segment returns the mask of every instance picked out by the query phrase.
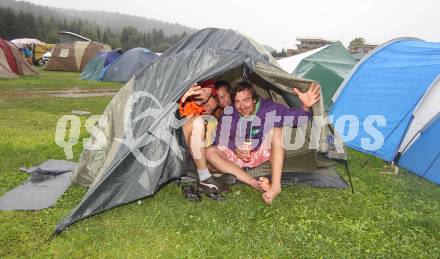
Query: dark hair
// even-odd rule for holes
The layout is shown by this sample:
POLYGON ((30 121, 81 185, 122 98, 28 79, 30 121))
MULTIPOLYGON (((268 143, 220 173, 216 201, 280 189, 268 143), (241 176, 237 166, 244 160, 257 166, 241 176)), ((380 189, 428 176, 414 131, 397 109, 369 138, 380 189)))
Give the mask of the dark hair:
POLYGON ((231 86, 227 81, 223 80, 220 80, 216 82, 214 86, 216 91, 222 87, 224 87, 228 93, 231 91, 231 86))
POLYGON ((252 99, 257 100, 259 99, 259 97, 255 89, 251 83, 246 81, 242 81, 235 84, 231 91, 231 100, 234 101, 237 93, 240 92, 247 90, 251 93, 252 97, 252 99))

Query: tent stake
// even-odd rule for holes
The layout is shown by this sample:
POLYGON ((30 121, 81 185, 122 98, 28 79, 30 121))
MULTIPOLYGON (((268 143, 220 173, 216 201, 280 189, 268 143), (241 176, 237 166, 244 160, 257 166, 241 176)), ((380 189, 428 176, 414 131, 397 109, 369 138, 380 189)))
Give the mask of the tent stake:
POLYGON ((394 161, 391 163, 391 167, 393 168, 393 175, 396 176, 397 176, 399 171, 399 167, 396 165, 394 161))
POLYGON ((353 195, 354 193, 354 188, 352 182, 351 176, 348 164, 348 161, 345 161, 344 163, 347 174, 349 178, 350 185, 352 192, 353 195))

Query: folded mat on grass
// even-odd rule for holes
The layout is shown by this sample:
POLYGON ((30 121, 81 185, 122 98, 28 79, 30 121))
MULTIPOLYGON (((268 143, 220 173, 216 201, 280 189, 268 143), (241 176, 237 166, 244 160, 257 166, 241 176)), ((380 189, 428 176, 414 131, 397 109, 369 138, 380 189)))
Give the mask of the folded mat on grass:
POLYGON ((30 174, 30 177, 19 186, 10 191, 0 198, 0 210, 38 210, 48 208, 54 205, 71 184, 71 171, 73 171, 77 165, 77 163, 61 160, 49 160, 37 166, 29 168, 20 167, 20 170, 30 174))

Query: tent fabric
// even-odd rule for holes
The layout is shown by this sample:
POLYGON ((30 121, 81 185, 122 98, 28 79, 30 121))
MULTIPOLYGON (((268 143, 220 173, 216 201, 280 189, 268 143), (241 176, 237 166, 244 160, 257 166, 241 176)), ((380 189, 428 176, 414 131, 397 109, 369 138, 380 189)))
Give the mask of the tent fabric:
POLYGON ((119 58, 121 50, 122 49, 117 49, 117 50, 101 52, 97 54, 94 58, 90 60, 84 68, 85 69, 81 72, 80 79, 85 80, 98 80, 101 76, 103 69, 119 58))
POLYGON ((440 105, 438 105, 438 100, 440 100, 440 75, 435 81, 432 87, 426 92, 424 96, 420 101, 415 111, 412 116, 413 118, 402 142, 400 146, 399 151, 401 153, 416 139, 418 134, 426 128, 440 113, 440 105))
MULTIPOLYGON (((83 184, 91 184, 89 190, 77 207, 58 224, 54 233, 59 233, 68 226, 84 218, 120 205, 153 195, 161 186, 180 177, 185 173, 187 153, 182 130, 176 116, 177 102, 181 95, 194 83, 209 79, 227 79, 233 81, 245 77, 254 82, 265 96, 289 102, 283 95, 290 95, 292 85, 299 85, 306 90, 312 81, 296 78, 284 72, 276 65, 271 63, 272 58, 258 51, 259 47, 245 37, 234 31, 209 28, 200 31, 183 39, 158 58, 155 62, 145 67, 126 84, 110 103, 98 124, 108 141, 101 149, 85 150, 82 154, 78 166, 73 175, 74 180, 83 184)), ((307 155, 316 164, 316 150, 300 150, 298 154, 307 155)), ((323 113, 322 103, 317 103, 312 110, 318 114, 323 113)), ((92 138, 88 144, 97 143, 97 139, 92 138)), ((323 137, 326 141, 328 136, 323 137)))
POLYGON ((12 43, 16 46, 20 48, 22 48, 26 45, 40 44, 44 44, 45 43, 40 41, 40 40, 32 38, 20 38, 9 41, 12 43))
POLYGON ((15 60, 17 65, 18 73, 20 75, 39 75, 39 73, 36 68, 27 62, 23 57, 21 53, 12 43, 8 43, 8 44, 10 47, 15 60))
POLYGON ((103 69, 112 63, 116 60, 121 56, 121 49, 117 49, 119 50, 115 50, 106 52, 98 53, 94 58, 89 61, 80 75, 80 79, 85 80, 99 80, 102 75, 103 71, 103 69))
POLYGON ((78 42, 64 43, 57 44, 52 53, 51 57, 45 66, 43 70, 55 71, 81 72, 89 61, 95 57, 100 51, 109 51, 112 49, 108 45, 97 42, 91 41, 92 42, 76 41, 78 42))
POLYGON ((0 78, 16 78, 20 75, 38 75, 39 73, 35 68, 24 59, 21 53, 14 44, 0 38, 0 78))
POLYGON ((4 78, 11 79, 19 77, 13 72, 12 71, 8 63, 5 55, 3 51, 0 48, 0 78, 4 78))
MULTIPOLYGON (((283 171, 281 178, 281 185, 284 186, 299 185, 303 185, 312 187, 329 188, 341 189, 345 189, 349 187, 347 183, 339 176, 335 168, 335 167, 330 166, 328 167, 319 168, 312 171, 303 172, 299 171, 283 171)), ((194 183, 198 181, 197 171, 194 166, 191 170, 192 175, 185 176, 178 180, 178 182, 183 184, 188 183, 194 183)), ((262 176, 264 176, 270 179, 271 175, 270 168, 266 169, 259 170, 252 170, 248 173, 255 178, 262 176)), ((220 176, 222 174, 216 174, 216 172, 211 172, 216 176, 220 176)))
MULTIPOLYGON (((89 43, 89 42, 76 41, 75 43, 74 41, 74 50, 75 63, 77 67, 77 71, 82 71, 81 67, 82 63, 82 59, 84 55, 86 50, 89 46, 94 46, 89 43)), ((95 51, 92 55, 93 58, 98 52, 95 49, 95 51)))
POLYGON ((48 52, 50 52, 55 48, 56 44, 40 43, 41 44, 37 44, 33 45, 34 58, 35 62, 41 61, 40 60, 44 57, 42 56, 48 52))
POLYGON ((82 72, 81 71, 80 78, 82 80, 98 80, 105 63, 106 59, 104 54, 98 54, 97 56, 89 61, 82 72))
POLYGON ((105 60, 104 67, 106 67, 112 63, 116 60, 123 54, 123 50, 120 48, 119 48, 112 51, 105 52, 103 53, 105 56, 105 60))
POLYGON ((435 183, 440 184, 440 139, 439 135, 440 131, 440 117, 438 117, 426 130, 422 131, 416 141, 409 147, 406 150, 401 156, 398 162, 400 166, 409 170, 420 176, 421 176, 435 183))
POLYGON ((278 61, 281 66, 288 72, 296 76, 311 79, 319 82, 321 86, 323 99, 326 110, 330 108, 332 104, 332 97, 341 84, 355 65, 356 61, 343 45, 339 41, 330 45, 297 55, 283 59, 278 61))
POLYGON ((311 172, 283 172, 281 180, 281 185, 305 185, 313 187, 327 188, 344 189, 349 187, 345 181, 337 174, 335 168, 331 167, 327 167, 311 172))
POLYGON ((305 52, 295 55, 277 60, 282 69, 291 74, 293 73, 302 60, 323 50, 330 46, 331 45, 327 45, 322 47, 305 52))
MULTIPOLYGON (((377 49, 358 64, 350 76, 340 88, 340 92, 335 93, 335 103, 331 112, 335 120, 344 115, 355 115, 361 124, 358 135, 352 140, 347 142, 348 146, 366 153, 374 155, 388 161, 393 161, 417 174, 427 177, 425 173, 436 168, 438 151, 435 147, 430 147, 427 142, 439 143, 439 131, 434 132, 437 128, 439 112, 438 103, 439 91, 440 59, 440 43, 428 42, 412 38, 401 38, 389 42, 377 49), (384 143, 380 148, 371 150, 362 146, 362 139, 370 139, 371 128, 365 128, 361 125, 369 115, 383 115, 386 120, 386 126, 377 126, 384 139, 384 143), (426 149, 422 148, 421 143, 426 143, 426 149)), ((337 129, 340 133, 355 130, 354 125, 346 125, 337 129)), ((438 182, 436 178, 427 178, 438 182)))
POLYGON ((5 56, 10 68, 13 73, 17 74, 19 73, 17 64, 11 49, 10 45, 4 40, 0 38, 0 47, 2 50, 5 56))
POLYGON ((122 82, 126 82, 132 78, 134 74, 145 66, 152 63, 156 60, 158 56, 154 53, 147 49, 143 48, 134 48, 127 51, 111 64, 103 69, 100 79, 101 81, 122 82))

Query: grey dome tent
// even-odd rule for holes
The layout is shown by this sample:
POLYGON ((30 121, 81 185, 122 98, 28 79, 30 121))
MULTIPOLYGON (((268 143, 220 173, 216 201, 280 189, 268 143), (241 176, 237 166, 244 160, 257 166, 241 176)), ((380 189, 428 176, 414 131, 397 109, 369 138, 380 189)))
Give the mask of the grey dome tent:
MULTIPOLYGON (((245 77, 256 85, 259 94, 285 104, 294 105, 298 98, 290 93, 292 85, 297 85, 305 91, 312 81, 293 77, 279 68, 274 59, 265 49, 252 40, 232 30, 207 28, 184 38, 159 57, 157 61, 147 66, 128 82, 112 100, 104 112, 104 116, 98 125, 108 140, 100 149, 84 150, 80 158, 78 168, 74 171, 73 181, 90 187, 81 201, 57 226, 54 234, 58 234, 68 226, 82 219, 118 206, 151 196, 163 185, 184 175, 187 164, 185 158, 187 154, 181 127, 174 127, 172 122, 176 120, 175 112, 177 108, 177 102, 191 84, 208 79, 225 79, 231 82, 245 77)), ((301 170, 310 171, 323 167, 327 168, 335 164, 327 156, 331 155, 332 146, 327 141, 332 133, 325 127, 317 139, 319 145, 314 149, 309 149, 307 145, 286 158, 284 170, 301 170)), ((324 115, 322 101, 313 107, 314 115, 324 115)), ((98 142, 98 138, 92 138, 88 144, 98 142)))
POLYGON ((102 71, 102 74, 99 79, 102 81, 122 82, 126 82, 132 78, 135 73, 147 65, 154 62, 157 59, 158 55, 145 48, 134 48, 127 51, 123 54, 116 60, 102 71))

